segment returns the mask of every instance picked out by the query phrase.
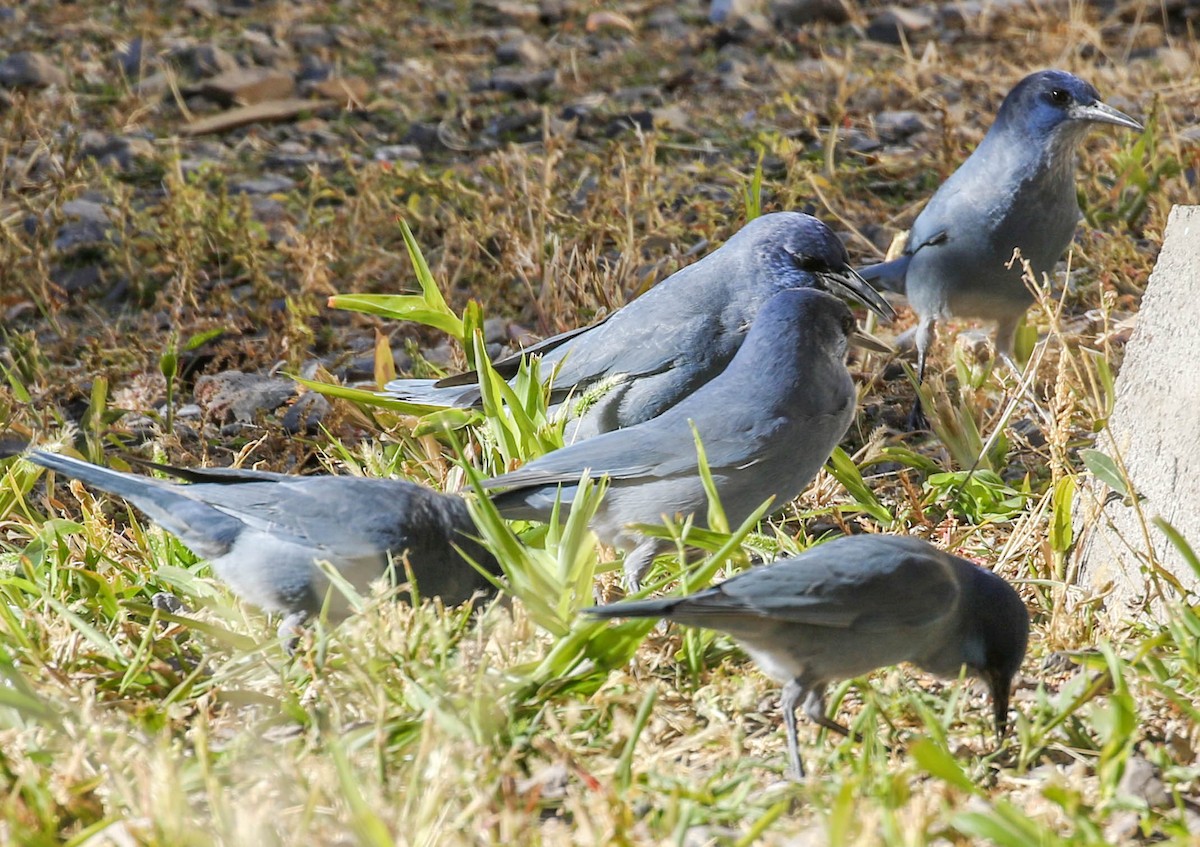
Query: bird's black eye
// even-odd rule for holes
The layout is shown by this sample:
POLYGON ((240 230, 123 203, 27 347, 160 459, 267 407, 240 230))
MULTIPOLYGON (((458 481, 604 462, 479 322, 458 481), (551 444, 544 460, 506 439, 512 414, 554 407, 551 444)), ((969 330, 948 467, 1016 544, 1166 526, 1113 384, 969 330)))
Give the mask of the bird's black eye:
POLYGON ((791 253, 790 256, 793 263, 797 268, 803 271, 813 273, 823 272, 828 270, 827 264, 819 258, 802 253, 791 253))
POLYGON ((1064 106, 1069 104, 1072 99, 1070 94, 1064 89, 1055 88, 1049 92, 1049 98, 1054 104, 1064 106))

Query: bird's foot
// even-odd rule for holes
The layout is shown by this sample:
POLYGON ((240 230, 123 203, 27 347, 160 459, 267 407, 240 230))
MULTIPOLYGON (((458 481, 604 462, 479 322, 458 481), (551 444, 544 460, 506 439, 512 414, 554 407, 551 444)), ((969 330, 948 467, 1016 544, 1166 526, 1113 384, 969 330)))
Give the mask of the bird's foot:
POLYGON ((292 612, 283 618, 277 629, 277 634, 287 655, 292 658, 296 652, 304 630, 303 626, 308 614, 304 612, 292 612))
POLYGON ((928 419, 923 409, 920 399, 918 397, 914 402, 906 421, 906 427, 909 432, 914 432, 925 431, 929 429, 929 424, 928 419))

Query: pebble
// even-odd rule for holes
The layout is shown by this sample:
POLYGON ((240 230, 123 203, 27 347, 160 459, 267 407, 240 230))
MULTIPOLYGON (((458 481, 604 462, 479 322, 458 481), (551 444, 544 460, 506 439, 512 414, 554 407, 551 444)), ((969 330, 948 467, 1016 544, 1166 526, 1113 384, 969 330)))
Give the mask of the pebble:
POLYGON ((204 80, 198 88, 204 96, 226 106, 235 104, 248 105, 290 97, 295 89, 295 83, 291 74, 268 68, 234 68, 204 80))
POLYGON ((489 84, 490 89, 517 97, 528 98, 535 98, 558 82, 558 73, 555 68, 543 71, 532 71, 498 70, 492 74, 489 84))
POLYGON ((80 156, 94 160, 102 166, 115 168, 121 171, 128 171, 141 162, 154 159, 156 154, 153 143, 147 139, 134 136, 109 136, 97 131, 88 131, 82 136, 80 146, 80 156))
POLYGON ((240 66, 231 54, 215 44, 185 44, 168 52, 168 58, 192 76, 200 78, 215 76, 225 72, 235 70, 240 66))
POLYGON ((1151 808, 1161 809, 1171 805, 1171 797, 1162 781, 1158 767, 1147 759, 1139 755, 1131 755, 1126 762, 1124 771, 1117 788, 1117 794, 1144 802, 1151 808))
POLYGON ((836 24, 844 24, 851 18, 845 0, 769 0, 767 9, 771 19, 779 26, 799 27, 821 22, 836 24))
POLYGON ((423 155, 420 146, 409 144, 384 145, 376 149, 373 155, 374 161, 385 162, 408 161, 419 161, 423 155))
POLYGON ((932 16, 924 11, 899 7, 890 7, 871 20, 865 31, 869 39, 887 44, 900 45, 903 39, 910 40, 915 35, 931 28, 934 23, 932 16))
POLYGON ((503 42, 497 47, 495 53, 497 61, 503 64, 523 65, 529 67, 541 67, 549 63, 549 56, 538 40, 526 35, 523 35, 503 42))
POLYGON ((194 399, 216 422, 254 422, 259 414, 273 411, 296 395, 296 386, 290 380, 274 378, 232 370, 212 375, 206 375, 197 380, 194 391, 194 399))
POLYGON ((902 141, 922 131, 926 128, 919 114, 913 111, 883 111, 874 116, 875 130, 881 140, 891 143, 902 141))
POLYGON ((60 63, 41 53, 31 52, 21 52, 9 56, 0 63, 0 86, 12 88, 45 88, 53 86, 63 87, 67 85, 67 75, 60 63))

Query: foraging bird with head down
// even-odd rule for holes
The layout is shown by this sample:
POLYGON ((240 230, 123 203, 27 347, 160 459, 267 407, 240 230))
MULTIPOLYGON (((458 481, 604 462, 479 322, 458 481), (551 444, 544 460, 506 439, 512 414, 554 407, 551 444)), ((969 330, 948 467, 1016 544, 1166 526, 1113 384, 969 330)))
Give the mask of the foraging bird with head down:
POLYGON ((835 297, 815 289, 794 289, 777 293, 759 311, 745 339, 726 369, 657 417, 563 447, 484 483, 500 513, 507 518, 546 521, 559 500, 568 509, 583 474, 609 479, 608 489, 590 525, 603 542, 627 551, 624 568, 627 585, 636 586, 656 556, 672 546, 671 542, 644 535, 631 525, 660 523, 663 517, 694 515, 697 525, 706 525, 708 498, 701 475, 693 430, 700 439, 728 524, 738 526, 771 497, 776 511, 800 494, 824 464, 854 418, 858 393, 845 364, 848 342, 872 343, 858 337, 849 307, 835 297))
MULTIPOLYGON (((671 276, 598 323, 552 337, 493 365, 505 379, 514 376, 523 355, 540 355, 544 364, 557 363, 551 400, 555 403, 578 402, 591 391, 604 392, 597 398, 589 398, 570 432, 573 441, 650 420, 681 401, 724 370, 743 342, 760 308, 778 292, 795 288, 811 288, 858 300, 882 316, 894 317, 891 307, 851 269, 843 242, 823 223, 810 215, 782 211, 752 219, 717 250, 671 276)), ((474 405, 481 401, 475 373, 467 373, 439 380, 401 379, 387 383, 385 396, 428 405, 461 407, 474 405)))
POLYGON ((332 620, 344 618, 351 611, 345 596, 334 589, 317 562, 326 561, 360 593, 394 567, 393 582, 404 583, 410 570, 422 596, 439 596, 448 605, 462 604, 478 592, 492 593, 493 585, 465 559, 464 555, 494 574, 500 573, 494 557, 475 540, 477 531, 464 500, 407 481, 346 476, 294 476, 244 469, 183 469, 145 463, 188 482, 179 483, 117 471, 59 454, 34 450, 26 458, 39 465, 128 500, 212 565, 213 572, 242 598, 266 610, 285 613, 280 634, 291 632, 300 621, 326 607, 332 620))
MULTIPOLYGON (((923 377, 938 318, 965 317, 996 321, 996 351, 1010 363, 1015 330, 1034 298, 1022 278, 1022 263, 1012 261, 1016 249, 1038 278, 1052 269, 1071 243, 1080 214, 1075 184, 1076 152, 1086 133, 1101 123, 1143 130, 1136 120, 1102 102, 1094 86, 1065 71, 1046 70, 1027 75, 1007 94, 990 129, 974 152, 942 185, 914 221, 902 257, 861 269, 861 275, 878 288, 904 293, 920 319, 915 338, 918 380, 923 377)), ((910 423, 922 423, 918 404, 910 423)))
POLYGON ((587 613, 600 618, 649 617, 718 630, 730 634, 767 675, 784 684, 781 706, 788 735, 790 767, 796 779, 804 776, 797 735, 795 711, 800 706, 815 724, 848 736, 848 730, 825 715, 824 691, 832 681, 857 677, 884 666, 907 661, 941 677, 956 677, 963 667, 986 682, 992 695, 994 723, 998 739, 1005 735, 1011 687, 1028 646, 1029 614, 1015 590, 1000 576, 915 538, 860 534, 817 545, 799 555, 745 571, 716 586, 688 596, 629 601, 587 609, 587 613))

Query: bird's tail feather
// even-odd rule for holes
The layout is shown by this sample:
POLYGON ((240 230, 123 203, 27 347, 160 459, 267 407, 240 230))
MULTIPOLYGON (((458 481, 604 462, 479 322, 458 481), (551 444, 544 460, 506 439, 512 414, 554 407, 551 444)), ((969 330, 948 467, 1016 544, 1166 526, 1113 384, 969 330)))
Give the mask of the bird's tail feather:
POLYGON ((179 537, 200 555, 210 558, 224 553, 243 528, 241 521, 186 493, 189 487, 117 471, 67 456, 34 450, 27 456, 30 461, 61 474, 78 479, 97 489, 122 497, 135 505, 154 521, 179 537))
POLYGON ((912 257, 905 255, 891 261, 872 265, 859 269, 859 274, 877 290, 905 294, 905 283, 907 268, 912 257))
POLYGON ((601 606, 595 606, 584 609, 583 613, 600 618, 659 618, 668 616, 680 601, 678 597, 663 598, 628 601, 601 606))
POLYGON ((382 396, 416 404, 447 408, 468 408, 479 403, 479 392, 477 386, 463 386, 437 387, 435 380, 407 378, 393 380, 385 384, 382 396))

